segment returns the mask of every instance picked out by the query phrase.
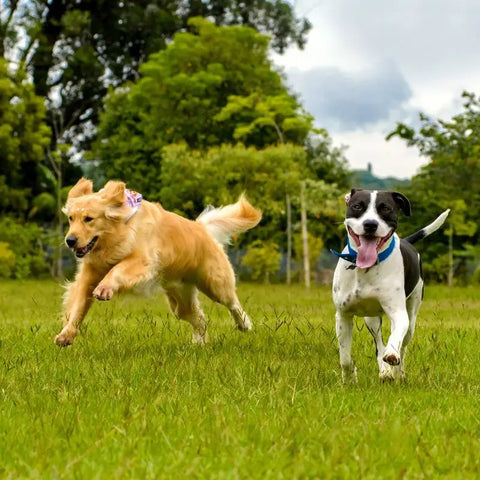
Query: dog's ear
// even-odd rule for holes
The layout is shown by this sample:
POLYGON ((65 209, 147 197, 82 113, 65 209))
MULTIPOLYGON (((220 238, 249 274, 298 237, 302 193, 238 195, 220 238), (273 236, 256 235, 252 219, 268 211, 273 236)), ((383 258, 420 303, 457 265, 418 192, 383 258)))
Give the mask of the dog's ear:
POLYGON ((100 192, 102 197, 103 198, 108 201, 109 204, 113 206, 122 206, 125 202, 125 190, 126 186, 124 182, 116 181, 108 181, 100 192))
POLYGON ((91 181, 86 179, 82 177, 70 190, 68 195, 68 199, 79 197, 85 195, 91 194, 93 191, 93 185, 91 181))
POLYGON ((125 218, 128 214, 128 210, 125 204, 126 198, 126 194, 125 192, 126 186, 124 182, 116 181, 108 181, 99 193, 106 203, 105 214, 106 218, 119 221, 125 218))
POLYGON ((351 198, 359 189, 352 188, 350 193, 347 193, 345 196, 345 201, 348 206, 348 204, 351 198))
POLYGON ((407 216, 411 216, 411 207, 410 202, 407 198, 407 197, 402 194, 398 192, 392 192, 392 197, 395 202, 395 203, 400 210, 407 216))

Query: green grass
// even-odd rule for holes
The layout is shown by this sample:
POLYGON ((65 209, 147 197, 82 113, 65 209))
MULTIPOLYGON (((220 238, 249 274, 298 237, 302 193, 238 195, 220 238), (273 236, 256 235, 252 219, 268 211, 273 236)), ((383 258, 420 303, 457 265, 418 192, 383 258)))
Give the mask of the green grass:
POLYGON ((225 310, 202 298, 209 320, 210 343, 203 348, 190 345, 191 327, 170 317, 162 296, 121 296, 108 303, 96 303, 87 318, 81 334, 71 348, 59 348, 53 344, 53 335, 59 331, 62 288, 53 282, 0 282, 0 478, 103 478, 308 479, 356 479, 479 478, 480 461, 480 290, 473 288, 428 287, 407 359, 408 380, 400 384, 379 383, 372 339, 359 319, 355 330, 353 351, 359 375, 359 384, 342 386, 334 328, 334 312, 328 288, 314 288, 308 293, 302 287, 240 285, 239 294, 256 327, 246 335, 235 330, 225 310))

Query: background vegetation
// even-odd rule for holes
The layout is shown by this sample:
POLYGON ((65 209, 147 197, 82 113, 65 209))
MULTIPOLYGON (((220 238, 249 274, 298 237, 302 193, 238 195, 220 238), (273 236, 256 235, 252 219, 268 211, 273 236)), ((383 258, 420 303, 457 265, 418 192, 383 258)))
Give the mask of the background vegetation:
MULTIPOLYGON (((463 110, 451 119, 437 121, 421 114, 419 131, 407 125, 392 126, 391 136, 399 136, 431 160, 406 186, 391 179, 375 179, 370 172, 349 172, 345 147, 334 147, 327 131, 320 128, 322 119, 313 119, 286 85, 284 77, 268 56, 272 49, 280 53, 290 44, 304 45, 309 28, 308 20, 296 17, 292 4, 283 0, 189 2, 135 1, 3 1, 0 16, 0 211, 2 227, 0 231, 0 276, 15 278, 43 275, 63 276, 71 270, 71 261, 61 245, 64 228, 60 207, 70 186, 83 174, 93 179, 98 187, 108 178, 121 178, 151 201, 160 201, 168 208, 193 219, 208 204, 226 204, 243 191, 264 211, 263 225, 234 243, 230 252, 236 264, 254 241, 257 253, 270 251, 267 245, 259 250, 259 242, 273 241, 280 253, 277 273, 268 275, 272 281, 301 278, 305 243, 321 253, 308 256, 313 279, 320 269, 335 263, 327 254, 329 248, 340 249, 345 241, 341 224, 344 211, 343 196, 352 186, 400 188, 412 201, 414 216, 400 233, 407 234, 431 221, 443 208, 452 208, 448 226, 422 247, 428 280, 464 283, 480 279, 479 219, 479 98, 473 93, 465 93, 463 110), (308 241, 298 241, 302 204, 308 224, 308 241), (14 231, 25 231, 22 242, 14 242, 14 231)), ((264 278, 265 274, 246 267, 241 270, 242 276, 264 278)))

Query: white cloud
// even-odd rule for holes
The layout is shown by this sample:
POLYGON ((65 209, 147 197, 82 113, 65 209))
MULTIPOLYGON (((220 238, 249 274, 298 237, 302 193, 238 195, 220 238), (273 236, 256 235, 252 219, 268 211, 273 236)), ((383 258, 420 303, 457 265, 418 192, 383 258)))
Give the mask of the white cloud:
POLYGON ((409 86, 397 68, 390 62, 374 65, 369 69, 357 72, 353 74, 335 67, 317 67, 307 71, 292 70, 288 71, 288 80, 292 85, 292 90, 299 93, 307 108, 314 116, 318 122, 329 129, 342 130, 351 130, 364 126, 371 125, 389 118, 394 111, 401 110, 412 94, 409 86))

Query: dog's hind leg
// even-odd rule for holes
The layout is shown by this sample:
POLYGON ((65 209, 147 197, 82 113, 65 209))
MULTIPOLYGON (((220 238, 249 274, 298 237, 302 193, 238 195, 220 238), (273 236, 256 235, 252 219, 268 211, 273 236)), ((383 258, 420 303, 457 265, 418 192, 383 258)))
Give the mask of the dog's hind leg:
POLYGON ((401 349, 401 361, 399 366, 400 374, 403 377, 405 374, 405 360, 407 347, 413 336, 415 329, 416 319, 421 305, 423 293, 423 281, 420 281, 415 288, 409 297, 407 301, 407 310, 409 318, 409 328, 404 338, 401 349))
POLYGON ((192 342, 198 344, 203 345, 206 343, 207 339, 206 323, 204 314, 199 304, 198 297, 198 292, 195 286, 191 285, 183 285, 174 289, 167 289, 166 293, 170 308, 173 314, 178 318, 186 321, 191 324, 193 331, 192 342))
POLYGON ((356 368, 351 356, 351 352, 353 329, 353 315, 352 315, 337 311, 335 316, 336 320, 336 333, 339 346, 340 364, 342 371, 342 377, 343 381, 351 381, 356 382, 357 380, 356 368))
POLYGON ((235 285, 235 279, 232 267, 225 258, 227 263, 222 265, 219 269, 202 279, 199 285, 200 290, 207 295, 210 299, 223 305, 228 309, 238 329, 242 331, 247 331, 252 329, 252 323, 249 317, 242 307, 237 295, 235 285))

